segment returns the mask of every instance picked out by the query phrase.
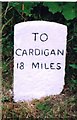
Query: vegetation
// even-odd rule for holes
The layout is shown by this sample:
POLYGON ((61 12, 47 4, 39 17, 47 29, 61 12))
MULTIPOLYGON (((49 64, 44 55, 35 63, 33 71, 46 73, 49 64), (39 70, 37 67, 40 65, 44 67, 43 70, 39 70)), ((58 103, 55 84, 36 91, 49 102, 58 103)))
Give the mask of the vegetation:
POLYGON ((77 13, 76 15, 77 9, 77 2, 31 2, 3 2, 2 5, 2 43, 3 47, 2 52, 2 58, 3 76, 2 83, 3 95, 2 99, 3 105, 3 120, 6 118, 11 120, 12 118, 16 120, 19 118, 25 118, 29 117, 31 120, 37 118, 62 118, 64 119, 69 118, 74 118, 74 120, 77 116, 77 108, 76 104, 77 100, 76 95, 77 97, 77 56, 77 13), (14 103, 12 94, 13 78, 13 54, 14 38, 13 40, 14 30, 14 25, 20 22, 25 21, 31 21, 33 20, 43 20, 47 21, 60 23, 66 25, 67 25, 68 29, 67 44, 66 66, 65 76, 65 80, 66 84, 65 85, 64 90, 61 95, 56 96, 52 96, 40 99, 39 101, 37 100, 27 103, 14 103))

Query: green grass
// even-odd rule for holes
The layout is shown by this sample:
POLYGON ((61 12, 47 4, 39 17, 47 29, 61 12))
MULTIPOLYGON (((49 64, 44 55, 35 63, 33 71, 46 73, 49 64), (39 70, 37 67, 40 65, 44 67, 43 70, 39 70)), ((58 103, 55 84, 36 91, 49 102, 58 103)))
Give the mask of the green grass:
POLYGON ((3 104, 2 108, 3 118, 2 120, 5 120, 6 118, 12 120, 10 119, 18 120, 19 118, 21 119, 28 118, 33 119, 38 118, 43 119, 48 118, 52 120, 55 120, 57 118, 63 118, 63 120, 67 120, 68 119, 77 117, 77 109, 76 104, 77 106, 77 100, 76 95, 72 95, 68 94, 67 93, 66 91, 63 95, 63 93, 59 95, 50 96, 48 97, 42 98, 39 100, 36 99, 30 102, 19 102, 17 103, 13 102, 12 95, 9 91, 10 88, 11 90, 9 82, 5 82, 4 84, 8 84, 3 87, 4 95, 2 99, 3 104), (10 87, 7 87, 8 86, 10 87))

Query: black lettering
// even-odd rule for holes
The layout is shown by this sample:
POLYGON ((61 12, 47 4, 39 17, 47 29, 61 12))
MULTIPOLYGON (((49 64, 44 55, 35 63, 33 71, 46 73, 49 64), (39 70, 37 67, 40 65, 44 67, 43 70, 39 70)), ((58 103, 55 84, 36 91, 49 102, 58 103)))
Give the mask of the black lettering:
POLYGON ((47 56, 49 55, 49 50, 50 49, 45 49, 44 51, 44 55, 47 56), (48 52, 46 52, 47 50, 48 52))
POLYGON ((36 41, 36 35, 40 33, 31 33, 34 34, 34 41, 36 41))
POLYGON ((24 68, 24 63, 22 61, 20 64, 20 69, 23 70, 24 68))
POLYGON ((17 56, 21 56, 22 55, 18 53, 22 53, 19 51, 22 51, 19 47, 15 52, 17 56))
POLYGON ((60 70, 61 68, 60 64, 62 63, 57 63, 57 68, 55 69, 60 70))
POLYGON ((43 64, 41 62, 41 69, 43 69, 43 64))
POLYGON ((19 69, 23 70, 24 68, 24 63, 22 61, 21 63, 17 63, 17 69, 19 69))
POLYGON ((36 56, 40 55, 40 50, 39 49, 35 49, 35 55, 38 55, 36 56))
POLYGON ((56 55, 55 50, 53 48, 50 54, 51 55, 52 54, 56 55))
POLYGON ((45 67, 45 69, 50 69, 48 68, 46 63, 44 63, 45 67))
POLYGON ((50 63, 50 68, 52 69, 56 69, 53 67, 54 63, 50 63))
POLYGON ((25 50, 23 50, 22 55, 22 57, 25 53, 27 56, 27 51, 25 50))
POLYGON ((39 70, 39 63, 37 61, 36 65, 33 61, 32 66, 32 70, 34 68, 38 68, 39 70))
POLYGON ((64 55, 64 50, 60 51, 58 48, 57 53, 58 56, 59 54, 64 55))
POLYGON ((48 37, 49 36, 45 33, 44 33, 40 35, 40 40, 43 42, 47 41, 48 37), (45 35, 45 38, 42 38, 42 35, 44 37, 45 35))
POLYGON ((33 49, 29 49, 29 55, 31 55, 32 54, 33 56, 33 49))
POLYGON ((43 50, 41 50, 41 55, 43 55, 43 50))

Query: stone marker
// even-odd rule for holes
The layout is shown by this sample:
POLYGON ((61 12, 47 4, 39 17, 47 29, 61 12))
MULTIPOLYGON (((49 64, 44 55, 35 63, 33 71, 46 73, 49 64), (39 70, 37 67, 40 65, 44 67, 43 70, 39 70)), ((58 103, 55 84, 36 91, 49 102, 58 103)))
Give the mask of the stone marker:
POLYGON ((66 54, 67 28, 65 25, 59 24, 54 22, 40 21, 30 21, 28 22, 24 22, 16 24, 14 28, 14 100, 15 102, 20 101, 26 101, 34 99, 39 99, 42 97, 48 96, 51 95, 57 95, 61 93, 63 89, 64 84, 65 84, 64 80, 65 74, 65 60, 66 54))

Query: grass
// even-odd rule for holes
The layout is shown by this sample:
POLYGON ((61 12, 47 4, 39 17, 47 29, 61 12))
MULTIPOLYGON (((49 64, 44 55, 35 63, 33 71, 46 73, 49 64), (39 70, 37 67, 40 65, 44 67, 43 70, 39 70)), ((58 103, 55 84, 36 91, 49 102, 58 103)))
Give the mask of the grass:
POLYGON ((11 86, 9 80, 8 82, 4 82, 3 89, 3 96, 2 100, 3 104, 2 109, 2 118, 3 116, 2 120, 12 120, 12 119, 14 120, 23 119, 25 120, 27 118, 32 119, 30 120, 37 118, 43 119, 48 118, 53 119, 51 120, 58 118, 56 119, 61 118, 64 120, 68 120, 67 119, 69 120, 72 119, 76 120, 77 114, 77 100, 76 95, 72 94, 73 95, 68 94, 67 90, 63 93, 59 95, 56 96, 56 95, 43 98, 42 98, 39 100, 36 99, 30 102, 21 102, 15 103, 13 100, 13 98, 11 92, 11 86))

